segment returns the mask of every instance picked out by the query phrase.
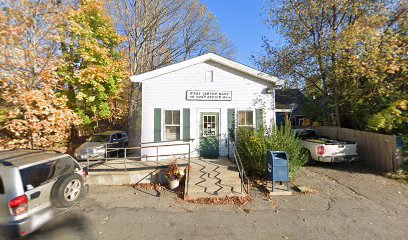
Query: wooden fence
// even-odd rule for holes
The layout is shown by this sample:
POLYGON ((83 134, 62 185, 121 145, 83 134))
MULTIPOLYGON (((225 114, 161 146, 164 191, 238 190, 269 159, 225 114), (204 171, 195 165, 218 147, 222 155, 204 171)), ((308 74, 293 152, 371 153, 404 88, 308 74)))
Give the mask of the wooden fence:
POLYGON ((326 136, 330 138, 341 140, 353 141, 359 143, 359 150, 358 150, 361 161, 367 166, 372 169, 379 172, 391 172, 396 171, 400 163, 397 158, 396 153, 397 149, 396 142, 396 136, 380 134, 375 133, 344 128, 330 127, 319 127, 315 129, 319 136, 326 136))

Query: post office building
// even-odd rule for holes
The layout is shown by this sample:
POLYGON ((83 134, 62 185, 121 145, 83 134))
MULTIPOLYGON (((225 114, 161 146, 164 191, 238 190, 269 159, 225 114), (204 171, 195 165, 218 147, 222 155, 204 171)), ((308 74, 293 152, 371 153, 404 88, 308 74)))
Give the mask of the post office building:
POLYGON ((142 104, 141 137, 142 146, 164 146, 157 148, 142 148, 142 160, 146 160, 151 156, 161 155, 168 156, 186 151, 186 145, 177 145, 177 143, 190 143, 192 156, 201 156, 207 158, 212 158, 220 156, 232 156, 231 148, 234 141, 236 127, 243 126, 256 128, 265 127, 271 127, 275 122, 275 107, 274 90, 281 82, 274 77, 244 65, 217 55, 210 53, 192 59, 138 75, 132 76, 131 81, 142 83, 142 104))

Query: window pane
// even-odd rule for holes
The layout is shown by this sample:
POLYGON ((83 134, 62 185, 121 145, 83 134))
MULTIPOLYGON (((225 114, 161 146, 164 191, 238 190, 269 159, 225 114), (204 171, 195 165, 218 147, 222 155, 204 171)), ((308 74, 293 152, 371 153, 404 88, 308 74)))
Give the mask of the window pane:
POLYGON ((48 182, 49 180, 56 179, 64 175, 71 174, 78 170, 79 170, 79 166, 69 157, 66 157, 53 161, 37 165, 20 170, 20 174, 22 179, 25 191, 35 188, 44 184, 48 182))
POLYGON ((165 113, 165 124, 172 124, 172 111, 166 110, 165 113))
POLYGON ((111 141, 117 141, 118 139, 118 134, 113 134, 111 137, 111 141))
POLYGON ((238 111, 238 125, 245 125, 245 112, 243 111, 238 111))
POLYGON ((93 135, 90 140, 90 142, 107 142, 109 140, 110 136, 111 135, 93 135))
POLYGON ((175 125, 179 125, 180 123, 180 112, 178 109, 177 111, 173 111, 173 123, 171 124, 175 125))
POLYGON ((23 169, 20 172, 24 187, 25 191, 35 188, 39 186, 48 180, 48 175, 50 175, 52 166, 52 162, 41 164, 38 165, 23 169))
POLYGON ((165 129, 165 133, 166 141, 172 141, 179 140, 180 138, 180 127, 178 126, 166 126, 165 129))
POLYGON ((246 125, 253 125, 253 111, 247 111, 246 114, 247 112, 246 116, 247 114, 246 121, 246 125))
POLYGON ((69 157, 63 157, 65 158, 61 158, 55 161, 54 168, 54 172, 52 177, 49 179, 58 178, 62 176, 74 173, 74 172, 79 170, 80 167, 69 157))

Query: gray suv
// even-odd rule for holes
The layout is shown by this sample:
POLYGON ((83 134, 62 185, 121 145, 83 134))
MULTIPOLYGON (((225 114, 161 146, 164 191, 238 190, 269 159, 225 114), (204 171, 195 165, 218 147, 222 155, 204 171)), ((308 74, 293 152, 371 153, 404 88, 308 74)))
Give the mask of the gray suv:
POLYGON ((115 148, 124 148, 128 146, 128 139, 127 134, 123 131, 105 131, 107 132, 98 133, 93 135, 84 143, 78 147, 75 151, 75 157, 79 160, 85 160, 89 158, 92 159, 101 159, 107 157, 111 157, 115 155, 119 154, 120 151, 115 148))
POLYGON ((76 203, 85 197, 88 192, 88 186, 86 183, 86 173, 81 167, 75 159, 68 155, 50 151, 36 150, 19 150, 0 151, 0 238, 4 237, 13 238, 27 235, 67 210, 76 203))

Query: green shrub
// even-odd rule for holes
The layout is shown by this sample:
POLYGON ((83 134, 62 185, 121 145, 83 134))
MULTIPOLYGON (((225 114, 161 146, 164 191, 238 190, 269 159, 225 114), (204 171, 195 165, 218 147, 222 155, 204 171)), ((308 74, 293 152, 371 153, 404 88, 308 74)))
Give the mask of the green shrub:
POLYGON ((274 127, 268 130, 262 129, 258 131, 248 128, 238 128, 237 133, 237 149, 246 172, 248 176, 265 178, 266 174, 266 154, 267 150, 276 151, 285 151, 289 154, 290 177, 294 177, 295 175, 308 160, 308 153, 300 144, 299 139, 292 134, 290 125, 279 127, 274 127))

